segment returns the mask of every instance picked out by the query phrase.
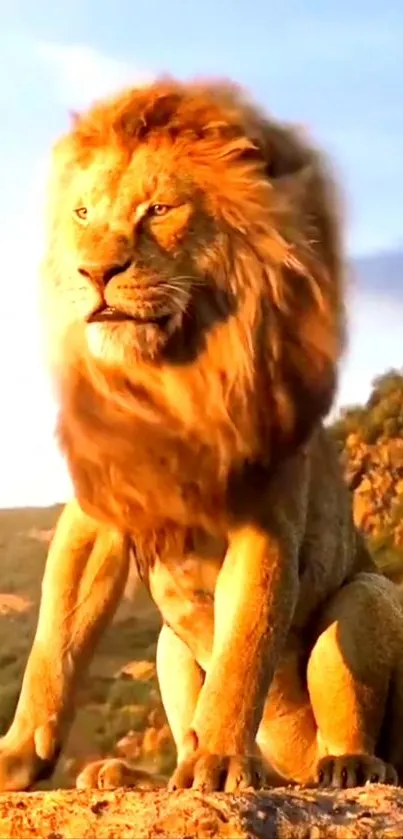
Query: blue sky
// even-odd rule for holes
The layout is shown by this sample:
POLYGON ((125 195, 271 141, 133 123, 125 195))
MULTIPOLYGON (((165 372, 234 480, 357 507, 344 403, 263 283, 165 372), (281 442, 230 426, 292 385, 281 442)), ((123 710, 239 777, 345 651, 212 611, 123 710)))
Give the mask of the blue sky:
MULTIPOLYGON (((350 252, 357 255, 403 247, 403 4, 396 0, 288 0, 285 4, 259 0, 150 0, 14 0, 13 4, 0 3, 0 180, 1 186, 0 231, 3 260, 3 307, 6 313, 6 327, 0 335, 0 351, 4 361, 0 456, 3 466, 0 478, 0 505, 48 502, 63 497, 68 484, 52 440, 54 410, 42 366, 36 307, 36 272, 42 246, 42 201, 49 147, 57 135, 66 127, 69 108, 85 107, 93 98, 164 70, 184 77, 199 74, 227 75, 245 84, 273 114, 306 124, 333 156, 344 189, 347 208, 347 241, 350 252), (21 418, 22 409, 29 412, 29 433, 21 418)), ((389 364, 402 365, 403 294, 394 297, 386 287, 367 293, 364 286, 351 299, 354 336, 343 370, 340 398, 342 402, 365 398, 371 378, 389 364)))

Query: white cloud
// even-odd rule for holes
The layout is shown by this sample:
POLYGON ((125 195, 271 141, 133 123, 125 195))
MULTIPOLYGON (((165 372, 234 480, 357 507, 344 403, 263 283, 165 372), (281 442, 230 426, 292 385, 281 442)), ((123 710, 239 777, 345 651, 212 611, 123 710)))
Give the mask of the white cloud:
POLYGON ((68 107, 84 107, 94 100, 114 93, 125 86, 145 84, 153 78, 153 74, 145 70, 141 70, 130 63, 117 60, 86 44, 63 44, 51 42, 36 42, 34 49, 35 55, 52 73, 51 80, 56 87, 59 96, 68 107))

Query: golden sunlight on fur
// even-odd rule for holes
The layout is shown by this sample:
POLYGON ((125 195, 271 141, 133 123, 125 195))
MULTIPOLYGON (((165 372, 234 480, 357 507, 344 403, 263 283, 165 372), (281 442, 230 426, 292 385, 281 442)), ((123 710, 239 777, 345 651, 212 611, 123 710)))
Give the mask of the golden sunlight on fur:
MULTIPOLYGON (((56 145, 50 186, 48 245, 43 274, 43 299, 50 365, 59 401, 58 437, 72 476, 76 497, 62 514, 48 557, 38 627, 13 724, 0 745, 0 787, 22 789, 52 770, 72 720, 76 684, 121 597, 132 556, 163 617, 157 660, 161 693, 179 756, 170 786, 233 790, 285 781, 350 787, 374 779, 392 782, 403 775, 403 743, 399 739, 403 710, 403 616, 394 586, 379 574, 353 524, 349 498, 332 445, 321 424, 332 403, 344 340, 344 261, 338 201, 327 162, 300 131, 269 118, 230 83, 182 83, 166 79, 99 104, 75 118, 70 132, 56 145)), ((109 760, 88 766, 77 780, 79 786, 135 785, 138 773, 125 763, 109 760)))

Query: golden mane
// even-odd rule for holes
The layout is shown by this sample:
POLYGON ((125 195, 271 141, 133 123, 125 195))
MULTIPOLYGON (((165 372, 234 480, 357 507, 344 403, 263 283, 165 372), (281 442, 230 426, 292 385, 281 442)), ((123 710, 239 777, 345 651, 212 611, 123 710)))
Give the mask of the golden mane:
POLYGON ((235 86, 227 84, 179 83, 165 79, 95 106, 87 115, 75 117, 73 129, 56 147, 51 199, 49 247, 45 265, 45 294, 49 308, 47 319, 52 336, 52 359, 60 407, 58 435, 67 456, 76 491, 84 507, 126 528, 153 529, 168 518, 179 524, 219 527, 220 517, 232 517, 228 488, 235 475, 242 475, 247 463, 268 469, 308 440, 331 406, 344 339, 344 269, 340 239, 338 204, 328 166, 320 153, 310 145, 299 130, 277 123, 247 101, 235 86), (223 295, 223 318, 211 324, 202 297, 196 305, 202 327, 192 348, 182 347, 182 355, 110 369, 91 358, 79 332, 58 329, 57 294, 63 302, 63 268, 66 243, 59 220, 64 210, 63 191, 74 167, 85 167, 96 149, 120 148, 129 161, 134 149, 148 143, 157 151, 168 142, 191 172, 221 233, 209 252, 209 273, 217 297, 223 295))

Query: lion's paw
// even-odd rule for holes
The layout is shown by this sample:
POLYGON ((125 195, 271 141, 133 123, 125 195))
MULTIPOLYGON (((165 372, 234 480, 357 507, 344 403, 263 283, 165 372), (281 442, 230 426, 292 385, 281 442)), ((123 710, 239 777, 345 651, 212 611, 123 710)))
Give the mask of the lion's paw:
POLYGON ((318 764, 316 775, 317 782, 320 787, 343 788, 352 788, 362 786, 368 783, 397 784, 397 774, 393 766, 373 756, 364 754, 353 754, 351 755, 333 756, 329 755, 321 759, 318 764))
POLYGON ((42 728, 25 736, 21 733, 18 737, 12 731, 0 739, 0 791, 16 791, 29 789, 36 782, 48 779, 52 775, 57 762, 60 750, 56 745, 47 753, 41 751, 42 728))
POLYGON ((159 786, 158 779, 145 771, 132 766, 129 762, 116 758, 95 761, 87 765, 78 776, 76 780, 76 787, 80 789, 87 789, 91 788, 102 789, 114 789, 120 787, 151 787, 159 786))
POLYGON ((227 756, 214 754, 198 749, 191 755, 179 763, 168 784, 170 790, 189 788, 201 790, 207 792, 217 791, 236 792, 250 788, 257 789, 264 787, 266 783, 266 771, 262 762, 258 757, 241 755, 227 756))

